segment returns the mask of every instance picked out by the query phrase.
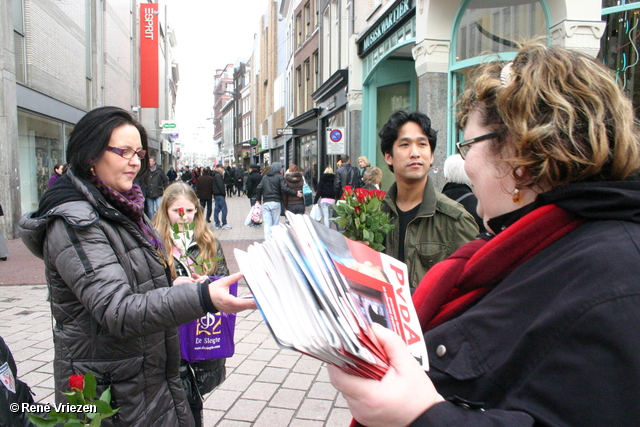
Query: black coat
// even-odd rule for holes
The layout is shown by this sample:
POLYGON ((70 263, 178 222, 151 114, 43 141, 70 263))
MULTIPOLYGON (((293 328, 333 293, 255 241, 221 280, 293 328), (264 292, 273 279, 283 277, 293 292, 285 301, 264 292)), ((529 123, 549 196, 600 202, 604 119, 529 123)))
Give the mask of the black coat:
POLYGON ((585 218, 587 222, 520 265, 473 307, 425 334, 430 363, 429 375, 441 395, 450 401, 437 404, 419 417, 411 426, 625 426, 638 425, 640 406, 637 401, 640 390, 640 282, 640 184, 636 182, 619 183, 587 183, 569 186, 538 197, 546 203, 554 203, 585 218), (477 404, 485 411, 465 408, 460 399, 477 404))
POLYGON ((318 203, 319 198, 328 198, 335 199, 335 194, 334 185, 335 175, 332 173, 323 173, 318 183, 317 192, 313 203, 318 203))
POLYGON ((213 176, 206 174, 202 174, 198 179, 196 183, 196 189, 195 189, 198 199, 203 200, 211 200, 213 196, 213 176))
POLYGON ((223 198, 226 194, 225 185, 222 174, 221 173, 217 171, 213 171, 212 173, 213 179, 213 196, 223 196, 223 198))
POLYGON ((247 195, 250 198, 257 197, 256 192, 257 187, 262 179, 260 172, 253 170, 249 175, 247 179, 246 187, 247 195))
POLYGON ((472 190, 468 185, 459 183, 447 182, 443 188, 442 193, 451 199, 463 205, 466 210, 471 214, 472 214, 481 233, 485 231, 483 219, 478 215, 476 211, 478 200, 472 190))

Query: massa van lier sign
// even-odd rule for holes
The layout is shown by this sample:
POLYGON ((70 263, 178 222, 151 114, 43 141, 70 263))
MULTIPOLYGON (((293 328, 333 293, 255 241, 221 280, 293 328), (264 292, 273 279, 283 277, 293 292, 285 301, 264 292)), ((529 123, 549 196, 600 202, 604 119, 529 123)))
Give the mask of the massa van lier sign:
POLYGON ((401 0, 397 5, 391 8, 389 12, 382 17, 371 29, 365 33, 364 37, 359 40, 359 55, 363 56, 367 54, 381 42, 385 39, 387 35, 393 31, 401 24, 411 17, 415 9, 414 0, 401 0))
POLYGON ((159 66, 158 51, 159 47, 158 34, 158 3, 141 3, 140 8, 140 107, 147 108, 159 108, 159 66))

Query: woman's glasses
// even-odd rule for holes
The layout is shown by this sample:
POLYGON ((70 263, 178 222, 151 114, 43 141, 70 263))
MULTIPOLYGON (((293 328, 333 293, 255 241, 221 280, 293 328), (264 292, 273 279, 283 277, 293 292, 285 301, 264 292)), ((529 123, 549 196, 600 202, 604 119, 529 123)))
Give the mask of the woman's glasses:
POLYGON ((112 152, 126 159, 130 159, 137 155, 141 160, 145 158, 148 150, 142 149, 138 150, 134 150, 130 148, 125 149, 108 146, 107 150, 112 152))
POLYGON ((496 137, 504 131, 496 131, 483 135, 461 142, 457 142, 456 145, 462 158, 465 159, 471 147, 471 144, 496 137))

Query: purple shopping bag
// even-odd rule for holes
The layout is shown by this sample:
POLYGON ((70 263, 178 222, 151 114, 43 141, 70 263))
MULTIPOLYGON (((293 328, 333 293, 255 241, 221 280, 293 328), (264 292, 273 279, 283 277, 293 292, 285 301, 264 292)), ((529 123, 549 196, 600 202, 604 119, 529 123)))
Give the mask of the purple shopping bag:
MULTIPOLYGON (((235 349, 234 338, 236 314, 228 314, 219 312, 214 314, 208 313, 202 317, 179 327, 179 333, 181 353, 183 359, 190 363, 206 360, 224 358, 233 356, 235 349)), ((237 282, 230 286, 230 293, 237 296, 237 282)), ((212 280, 218 279, 211 276, 212 280)))

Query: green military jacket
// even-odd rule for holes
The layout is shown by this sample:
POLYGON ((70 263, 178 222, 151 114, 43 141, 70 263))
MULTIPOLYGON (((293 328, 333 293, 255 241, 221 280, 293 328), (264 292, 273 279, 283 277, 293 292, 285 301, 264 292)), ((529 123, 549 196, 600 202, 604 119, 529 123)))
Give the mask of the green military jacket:
MULTIPOLYGON (((467 212, 462 205, 450 199, 436 190, 432 178, 427 181, 422 202, 415 218, 408 224, 405 236, 405 260, 408 270, 410 287, 417 287, 428 270, 436 263, 442 261, 464 244, 474 239, 478 235, 479 231, 472 215, 467 212)), ((395 182, 387 193, 382 205, 382 210, 389 213, 391 223, 396 224, 395 228, 386 236, 384 244, 386 254, 397 258, 401 242, 399 242, 399 229, 398 210, 395 202, 397 193, 397 186, 395 182)))

